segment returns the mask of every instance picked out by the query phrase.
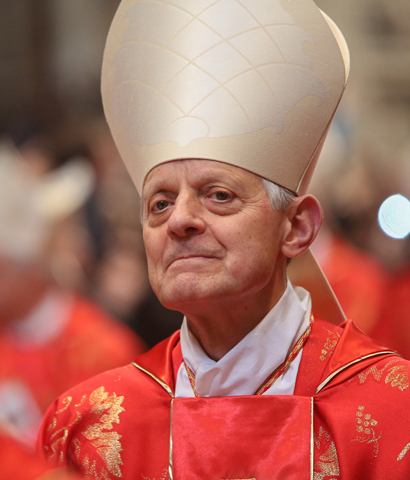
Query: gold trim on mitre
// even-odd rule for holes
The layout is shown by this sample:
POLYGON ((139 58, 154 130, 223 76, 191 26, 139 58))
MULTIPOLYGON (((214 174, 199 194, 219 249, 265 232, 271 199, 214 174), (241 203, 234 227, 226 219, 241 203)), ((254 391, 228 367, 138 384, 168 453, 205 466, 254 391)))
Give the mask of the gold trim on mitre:
POLYGON ((140 193, 147 173, 158 164, 174 160, 193 158, 217 160, 243 168, 299 193, 316 159, 345 87, 349 69, 349 59, 346 44, 341 33, 330 19, 321 12, 312 0, 145 0, 123 0, 118 9, 108 36, 103 62, 102 91, 105 113, 118 149, 140 193))

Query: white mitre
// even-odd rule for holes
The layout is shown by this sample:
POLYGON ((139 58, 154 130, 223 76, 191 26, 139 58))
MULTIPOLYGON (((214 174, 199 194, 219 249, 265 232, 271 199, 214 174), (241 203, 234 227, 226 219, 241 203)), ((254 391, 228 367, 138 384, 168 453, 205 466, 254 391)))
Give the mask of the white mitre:
POLYGON ((345 87, 349 68, 348 50, 342 35, 333 22, 319 10, 312 0, 123 0, 115 16, 107 40, 102 71, 102 90, 105 113, 117 147, 139 191, 148 172, 160 163, 178 159, 196 158, 217 160, 244 168, 298 193, 303 190, 309 166, 314 163, 345 87))
POLYGON ((102 75, 102 92, 105 114, 118 149, 139 192, 149 171, 161 163, 181 159, 208 159, 232 164, 262 176, 298 194, 305 192, 328 130, 344 90, 349 72, 349 57, 347 45, 339 29, 311 0, 122 0, 111 26, 105 50, 102 75))

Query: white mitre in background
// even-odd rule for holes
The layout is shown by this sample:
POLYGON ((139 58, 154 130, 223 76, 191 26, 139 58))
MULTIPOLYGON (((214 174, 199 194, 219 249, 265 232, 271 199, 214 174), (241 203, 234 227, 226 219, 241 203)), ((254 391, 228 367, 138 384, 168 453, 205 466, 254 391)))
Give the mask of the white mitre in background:
POLYGON ((11 142, 3 139, 0 143, 0 190, 1 194, 0 211, 0 255, 22 262, 30 262, 36 260, 42 256, 47 248, 50 234, 56 224, 82 207, 94 189, 95 183, 95 175, 92 167, 87 161, 81 158, 73 158, 62 166, 50 172, 40 176, 35 175, 26 166, 18 151, 11 142))

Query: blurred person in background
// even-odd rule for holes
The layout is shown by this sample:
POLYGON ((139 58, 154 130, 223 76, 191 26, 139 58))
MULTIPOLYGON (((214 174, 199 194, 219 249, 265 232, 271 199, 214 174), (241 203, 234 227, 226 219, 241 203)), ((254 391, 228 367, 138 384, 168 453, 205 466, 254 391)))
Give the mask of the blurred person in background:
MULTIPOLYGON (((372 332, 380 316, 387 285, 387 273, 376 256, 357 244, 353 232, 344 228, 344 224, 353 217, 366 218, 375 200, 374 188, 371 184, 371 174, 361 162, 352 157, 351 144, 352 133, 346 125, 352 124, 349 111, 342 110, 333 123, 321 154, 321 162, 319 162, 311 184, 311 192, 320 200, 324 215, 324 223, 312 247, 313 251, 340 303, 348 319, 353 319, 362 330, 368 334, 372 332)), ((358 229, 368 232, 369 225, 357 222, 356 235, 359 235, 358 229)), ((386 339, 384 343, 391 346, 386 339)))
MULTIPOLYGON (((375 254, 381 258, 388 273, 388 280, 386 292, 382 300, 382 308, 378 319, 370 333, 374 338, 387 344, 396 350, 406 359, 410 359, 410 235, 404 231, 400 238, 393 238, 384 232, 380 225, 374 222, 373 229, 370 233, 371 240, 370 245, 375 254)), ((378 183, 384 186, 375 206, 379 209, 384 200, 392 195, 401 194, 408 200, 410 199, 410 142, 407 142, 400 148, 396 157, 387 168, 379 172, 378 183)), ((405 216, 402 220, 403 224, 409 225, 409 203, 406 209, 397 210, 394 222, 400 221, 401 216, 405 216)))
POLYGON ((107 369, 127 363, 145 350, 144 344, 129 328, 105 314, 98 306, 68 288, 77 282, 80 269, 76 258, 84 249, 85 241, 73 215, 83 206, 93 189, 94 177, 92 168, 84 159, 76 158, 49 172, 51 159, 40 146, 22 149, 20 153, 7 142, 2 142, 0 152, 0 292, 0 420, 11 424, 22 440, 34 444, 43 413, 56 396, 71 386, 107 369), (63 283, 64 274, 74 277, 63 283))
POLYGON ((407 254, 401 265, 394 271, 389 272, 387 287, 384 297, 382 299, 382 307, 379 316, 370 333, 373 338, 388 345, 395 350, 406 359, 410 359, 410 248, 409 239, 403 241, 406 245, 407 254))

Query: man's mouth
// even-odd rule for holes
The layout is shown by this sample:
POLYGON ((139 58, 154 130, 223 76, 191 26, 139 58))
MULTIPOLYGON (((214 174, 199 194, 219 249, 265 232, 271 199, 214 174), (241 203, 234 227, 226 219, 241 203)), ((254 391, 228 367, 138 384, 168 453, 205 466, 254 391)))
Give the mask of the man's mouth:
POLYGON ((200 253, 188 253, 179 255, 172 258, 170 262, 166 262, 168 263, 167 267, 168 269, 171 265, 180 261, 188 260, 202 259, 206 260, 207 259, 213 259, 217 258, 217 256, 213 254, 203 252, 200 253))

